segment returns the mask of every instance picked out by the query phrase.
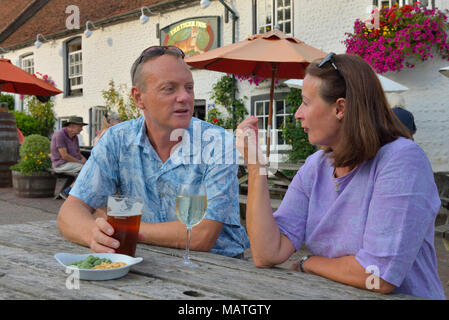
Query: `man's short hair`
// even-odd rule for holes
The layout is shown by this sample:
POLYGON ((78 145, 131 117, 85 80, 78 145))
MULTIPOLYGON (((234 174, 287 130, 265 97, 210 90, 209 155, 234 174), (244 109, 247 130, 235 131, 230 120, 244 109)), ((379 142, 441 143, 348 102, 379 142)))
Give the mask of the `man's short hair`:
MULTIPOLYGON (((154 47, 151 47, 144 50, 141 54, 134 62, 131 69, 131 74, 132 86, 135 86, 142 90, 146 91, 146 87, 145 80, 142 76, 142 66, 148 61, 154 59, 163 55, 170 55, 174 57, 184 59, 184 54, 181 49, 177 48, 179 52, 174 51, 169 49, 169 50, 165 49, 161 54, 157 54, 153 56, 144 56, 144 53, 149 49, 154 47)), ((162 46, 160 48, 166 48, 168 47, 162 46)), ((154 46, 155 49, 160 46, 154 46)))

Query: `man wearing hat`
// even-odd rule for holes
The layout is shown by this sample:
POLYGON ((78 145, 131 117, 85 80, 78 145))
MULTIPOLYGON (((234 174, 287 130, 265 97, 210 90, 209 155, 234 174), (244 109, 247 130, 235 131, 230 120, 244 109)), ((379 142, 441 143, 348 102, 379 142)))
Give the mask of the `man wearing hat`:
MULTIPOLYGON (((65 173, 71 175, 77 175, 86 161, 86 158, 81 154, 77 135, 83 130, 83 126, 87 125, 87 123, 83 123, 83 117, 71 116, 66 123, 66 126, 54 133, 51 140, 51 153, 52 167, 56 173, 65 173)), ((70 192, 70 187, 61 192, 60 196, 66 200, 69 190, 70 192)))

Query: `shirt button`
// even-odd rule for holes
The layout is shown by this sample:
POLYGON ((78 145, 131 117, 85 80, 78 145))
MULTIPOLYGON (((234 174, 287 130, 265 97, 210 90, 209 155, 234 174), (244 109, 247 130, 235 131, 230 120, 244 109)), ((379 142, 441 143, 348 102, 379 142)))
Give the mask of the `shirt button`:
POLYGON ((160 196, 162 198, 166 195, 163 193, 161 193, 160 196))
POLYGON ((159 162, 157 165, 158 168, 161 168, 162 166, 161 162, 160 164, 159 162))

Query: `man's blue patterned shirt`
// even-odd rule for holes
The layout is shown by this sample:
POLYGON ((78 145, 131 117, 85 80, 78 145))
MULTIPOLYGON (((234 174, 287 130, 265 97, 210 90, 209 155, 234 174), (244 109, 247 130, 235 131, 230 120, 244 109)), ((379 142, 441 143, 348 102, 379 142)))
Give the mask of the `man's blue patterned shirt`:
POLYGON ((108 195, 119 194, 144 198, 145 203, 142 216, 142 222, 157 223, 177 220, 176 213, 176 204, 177 188, 180 183, 186 183, 200 179, 204 176, 207 193, 207 210, 205 218, 224 223, 221 232, 211 252, 232 257, 241 253, 250 246, 245 228, 240 224, 239 201, 239 194, 237 174, 236 150, 234 146, 234 137, 221 128, 192 117, 189 128, 177 134, 183 136, 181 143, 166 162, 162 162, 147 137, 144 116, 138 119, 127 121, 111 127, 102 137, 92 150, 91 155, 83 167, 70 194, 80 199, 93 208, 106 207, 108 195))

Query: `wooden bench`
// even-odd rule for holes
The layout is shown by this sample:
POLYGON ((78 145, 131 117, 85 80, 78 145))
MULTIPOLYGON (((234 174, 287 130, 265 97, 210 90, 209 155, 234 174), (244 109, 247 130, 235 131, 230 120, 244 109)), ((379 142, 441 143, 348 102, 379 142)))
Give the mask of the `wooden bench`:
POLYGON ((71 185, 76 178, 78 174, 60 173, 56 172, 51 168, 45 169, 58 179, 64 179, 64 182, 60 188, 58 188, 58 184, 56 184, 55 192, 55 196, 54 199, 56 199, 60 198, 60 193, 65 189, 71 185))
MULTIPOLYGON (((441 202, 441 207, 449 211, 449 172, 438 172, 434 174, 435 182, 438 189, 441 202)), ((449 212, 446 217, 446 221, 444 224, 435 227, 435 234, 443 237, 444 238, 449 239, 449 212)))

